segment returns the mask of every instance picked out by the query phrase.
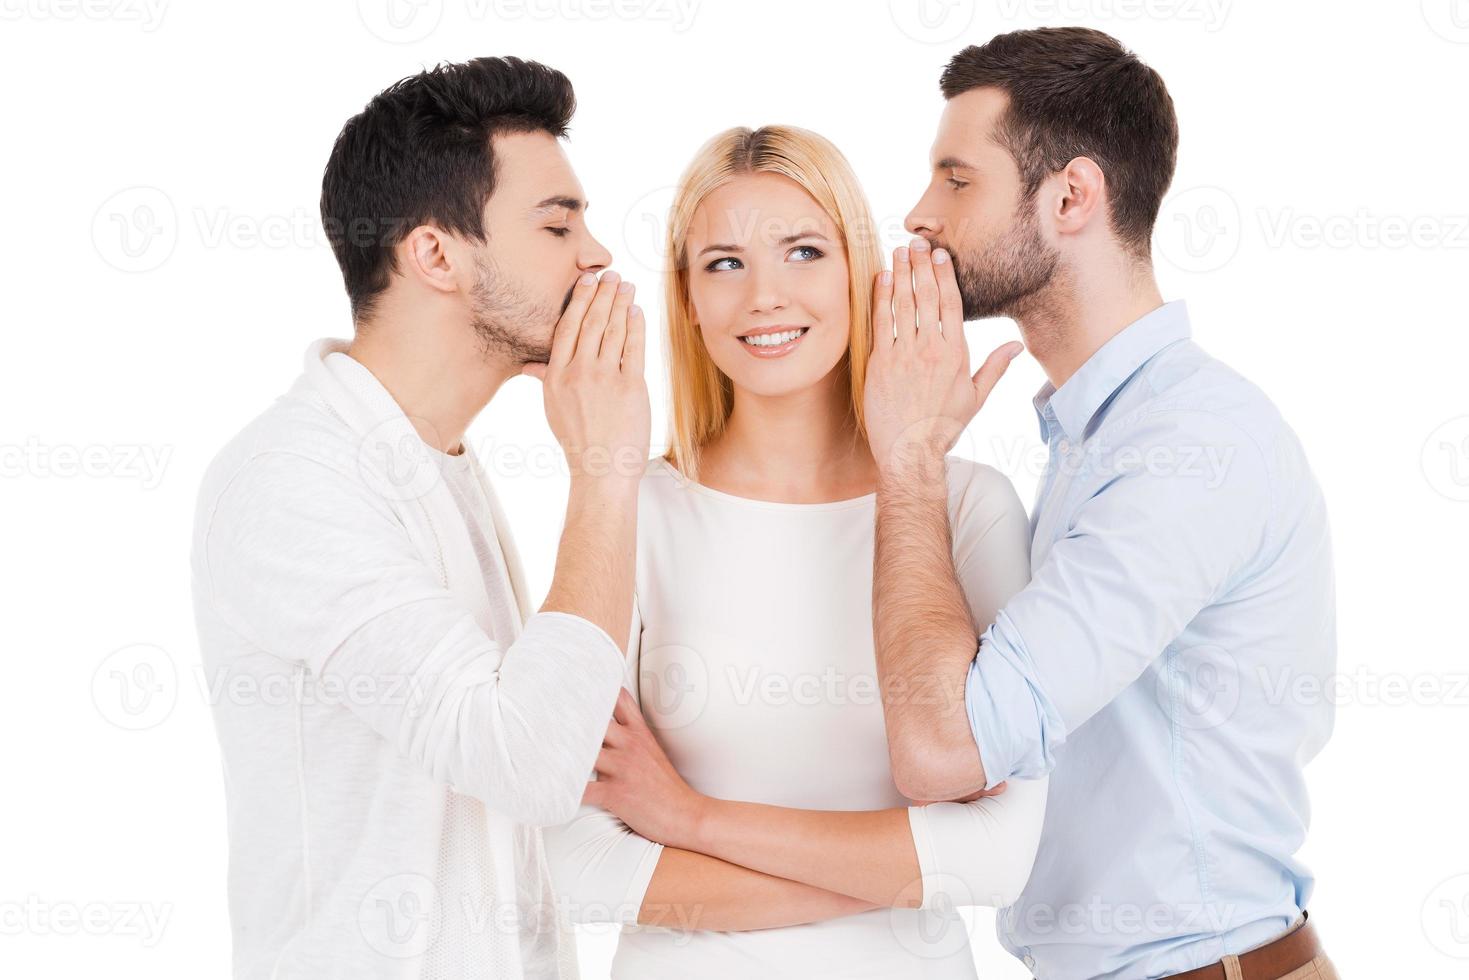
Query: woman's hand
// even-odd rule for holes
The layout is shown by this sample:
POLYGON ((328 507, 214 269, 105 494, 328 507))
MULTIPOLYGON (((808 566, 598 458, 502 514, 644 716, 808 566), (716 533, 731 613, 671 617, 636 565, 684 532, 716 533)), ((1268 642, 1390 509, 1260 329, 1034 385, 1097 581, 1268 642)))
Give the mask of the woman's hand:
POLYGON ((991 789, 981 789, 971 794, 954 799, 941 801, 935 800, 917 800, 911 801, 916 805, 923 806, 938 802, 949 802, 964 803, 973 802, 982 798, 997 796, 1004 792, 1007 786, 1007 782, 1001 782, 991 789))
POLYGON ((613 813, 644 838, 667 845, 689 849, 687 842, 695 836, 705 798, 687 785, 668 759, 626 688, 620 691, 596 766, 597 781, 588 782, 582 803, 599 806, 613 813))

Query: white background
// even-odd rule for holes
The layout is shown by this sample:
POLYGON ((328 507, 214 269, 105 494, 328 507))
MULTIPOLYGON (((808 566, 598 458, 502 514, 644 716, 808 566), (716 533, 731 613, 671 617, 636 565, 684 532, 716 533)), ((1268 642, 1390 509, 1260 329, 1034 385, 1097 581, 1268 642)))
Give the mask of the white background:
MULTIPOLYGON (((1469 335, 1463 301, 1469 233, 1463 98, 1469 81, 1469 0, 1397 0, 1391 4, 1198 0, 943 0, 843 3, 670 0, 336 0, 332 3, 0 0, 3 91, 0 478, 6 654, 0 686, 5 801, 0 810, 0 972, 6 976, 225 977, 228 971, 223 785, 190 610, 187 558, 195 486, 213 452, 293 380, 310 339, 351 333, 338 272, 316 219, 321 169, 339 126, 385 85, 436 61, 509 53, 547 61, 572 77, 580 99, 569 151, 593 203, 589 219, 659 327, 656 233, 676 175, 705 138, 732 124, 796 123, 833 139, 858 170, 891 248, 926 179, 926 155, 941 106, 937 75, 958 47, 1016 27, 1083 22, 1115 33, 1165 76, 1182 118, 1180 165, 1155 243, 1164 297, 1187 299, 1199 341, 1270 392, 1301 436, 1331 505, 1339 586, 1340 672, 1335 736, 1309 769, 1314 826, 1303 856, 1319 877, 1311 912, 1346 977, 1462 977, 1469 968, 1469 852, 1463 832, 1469 683, 1464 558, 1469 539, 1469 335)), ((470 433, 515 520, 534 592, 547 588, 564 495, 533 380, 511 381, 470 433)), ((1029 501, 1039 476, 1030 396, 1043 378, 1028 356, 1018 361, 959 449, 1007 471, 1029 501)), ((994 942, 989 911, 979 911, 973 942, 983 977, 1027 976, 994 942)), ((616 937, 603 929, 582 934, 583 975, 603 977, 616 937)), ((1016 334, 1008 320, 969 327, 978 354, 1016 334)), ((657 441, 666 403, 663 359, 649 350, 657 441)))

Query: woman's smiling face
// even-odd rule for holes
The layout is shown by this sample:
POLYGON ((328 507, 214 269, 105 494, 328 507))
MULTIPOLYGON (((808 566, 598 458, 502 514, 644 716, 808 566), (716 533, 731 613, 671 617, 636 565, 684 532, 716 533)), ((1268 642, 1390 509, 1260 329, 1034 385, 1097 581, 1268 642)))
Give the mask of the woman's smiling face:
POLYGON ((820 382, 836 367, 849 346, 851 311, 847 257, 839 228, 799 184, 781 175, 761 173, 739 176, 706 196, 691 219, 686 241, 690 298, 703 341, 717 367, 739 387, 759 395, 774 396, 802 390, 820 382))

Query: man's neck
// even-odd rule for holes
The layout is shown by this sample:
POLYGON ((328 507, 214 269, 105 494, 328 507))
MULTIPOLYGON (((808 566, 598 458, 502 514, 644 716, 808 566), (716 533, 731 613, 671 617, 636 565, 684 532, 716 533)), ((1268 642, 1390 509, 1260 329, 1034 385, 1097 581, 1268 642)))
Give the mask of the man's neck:
POLYGON ((346 353, 369 370, 394 399, 427 444, 443 453, 458 455, 466 429, 506 380, 518 373, 518 365, 501 364, 476 346, 473 331, 462 325, 389 319, 386 313, 357 334, 346 353))
POLYGON ((1041 366, 1054 388, 1059 389, 1104 345, 1133 322, 1162 305, 1163 301, 1150 266, 1110 269, 1088 276, 1077 274, 1058 276, 1055 283, 1015 315, 1026 345, 1041 366))

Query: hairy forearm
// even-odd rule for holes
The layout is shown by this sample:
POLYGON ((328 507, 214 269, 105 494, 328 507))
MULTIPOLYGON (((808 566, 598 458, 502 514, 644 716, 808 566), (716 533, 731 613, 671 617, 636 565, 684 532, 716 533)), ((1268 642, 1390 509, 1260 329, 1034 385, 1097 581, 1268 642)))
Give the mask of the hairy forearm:
POLYGON ((863 900, 877 906, 917 907, 923 901, 920 871, 905 807, 870 811, 818 811, 704 798, 697 819, 690 822, 689 839, 684 843, 692 849, 748 868, 863 900))
POLYGON ((875 656, 894 771, 900 790, 912 798, 951 799, 982 789, 985 779, 964 707, 965 680, 978 645, 974 627, 953 563, 944 468, 941 464, 886 472, 879 481, 875 538, 873 602, 875 656))
POLYGON ((630 630, 633 588, 638 482, 619 475, 597 477, 578 477, 572 479, 566 518, 557 553, 554 577, 541 611, 562 611, 580 616, 603 628, 624 649, 630 630))
POLYGON ((709 855, 665 846, 650 882, 637 918, 638 924, 685 930, 747 931, 823 921, 879 907, 873 903, 733 864, 709 855))

